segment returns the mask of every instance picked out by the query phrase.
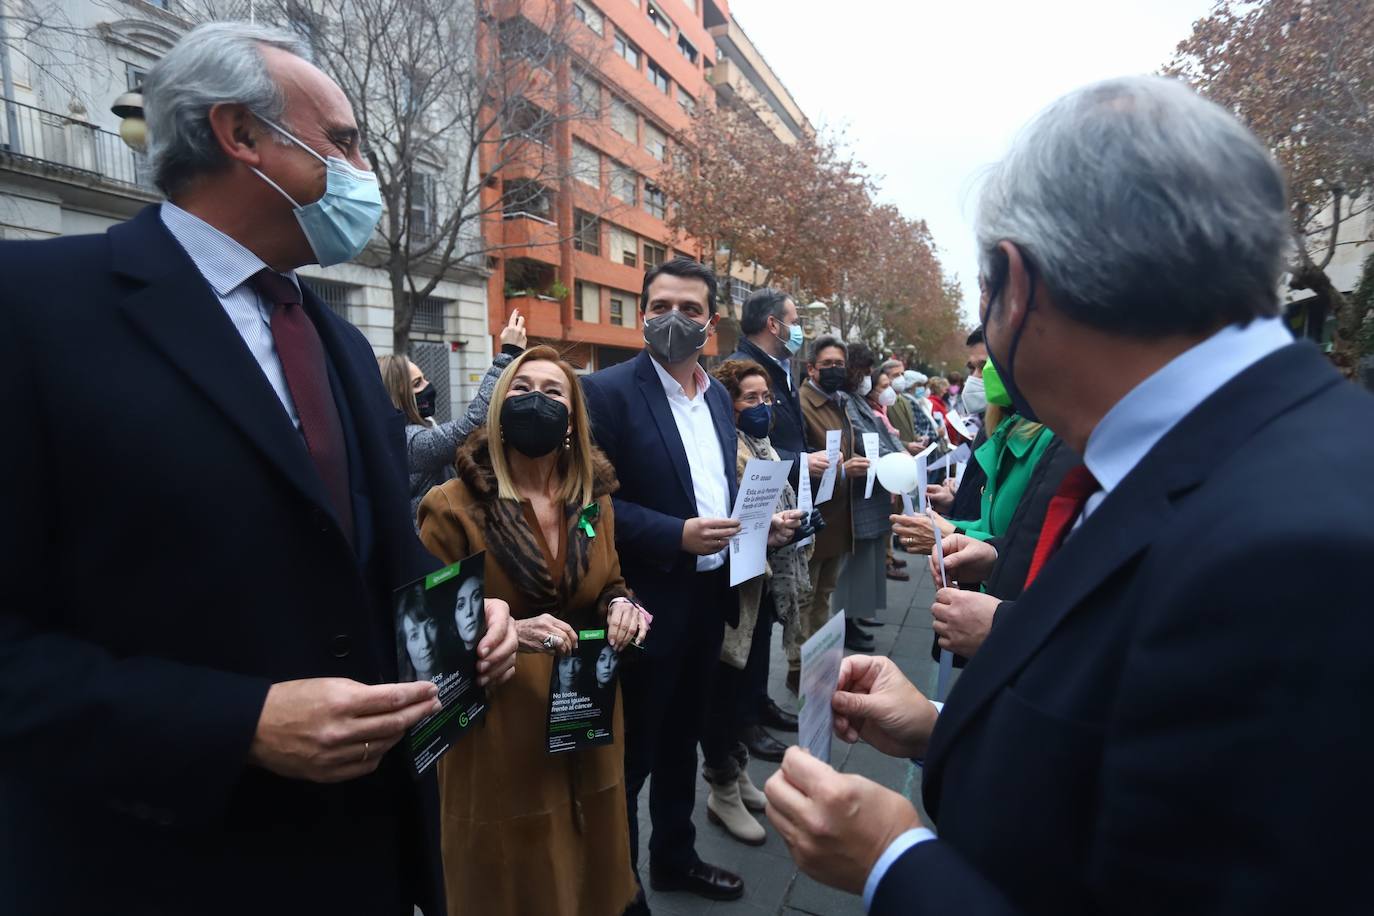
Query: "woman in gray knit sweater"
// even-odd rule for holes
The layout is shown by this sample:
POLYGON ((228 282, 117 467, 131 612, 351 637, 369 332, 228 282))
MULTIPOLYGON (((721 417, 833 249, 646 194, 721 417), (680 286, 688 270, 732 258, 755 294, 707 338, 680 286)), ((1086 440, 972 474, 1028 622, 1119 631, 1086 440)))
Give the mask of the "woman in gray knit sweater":
POLYGON ((485 374, 475 395, 463 415, 444 423, 435 423, 432 418, 435 411, 435 390, 418 366, 404 356, 388 355, 378 359, 383 380, 393 403, 407 418, 406 435, 412 524, 416 524, 419 504, 431 488, 455 477, 454 463, 457 449, 475 429, 485 422, 491 394, 501 373, 508 364, 525 349, 527 338, 524 318, 516 310, 499 336, 503 347, 485 374))

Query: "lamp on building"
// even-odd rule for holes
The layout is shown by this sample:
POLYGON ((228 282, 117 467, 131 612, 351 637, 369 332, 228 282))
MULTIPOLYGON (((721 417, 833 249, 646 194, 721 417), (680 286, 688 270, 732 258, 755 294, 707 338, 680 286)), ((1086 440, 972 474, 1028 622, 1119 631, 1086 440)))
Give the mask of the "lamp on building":
POLYGON ((147 129, 144 117, 143 98, 140 92, 136 90, 124 93, 115 100, 110 109, 114 114, 122 119, 119 128, 119 134, 127 146, 137 152, 142 152, 146 149, 147 129))

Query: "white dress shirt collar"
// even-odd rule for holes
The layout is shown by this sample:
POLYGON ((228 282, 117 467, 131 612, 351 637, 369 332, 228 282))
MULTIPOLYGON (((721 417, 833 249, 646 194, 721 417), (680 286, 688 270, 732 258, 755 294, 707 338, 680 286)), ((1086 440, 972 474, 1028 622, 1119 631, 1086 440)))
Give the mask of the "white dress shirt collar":
MULTIPOLYGON (((226 296, 267 266, 260 258, 237 241, 198 217, 165 200, 160 206, 160 216, 165 226, 190 257, 201 274, 220 297, 226 296)), ((292 271, 284 275, 299 287, 299 282, 292 271)))
POLYGON ((1106 494, 1111 492, 1174 426, 1221 387, 1263 358, 1293 342, 1293 337, 1279 318, 1262 318, 1246 326, 1230 325, 1177 357, 1136 386, 1107 413, 1091 433, 1084 452, 1084 462, 1106 494))
POLYGON ((695 363, 693 375, 697 392, 695 397, 688 398, 683 387, 657 360, 650 356, 650 360, 664 388, 665 393, 669 398, 678 397, 691 401, 704 397, 706 391, 709 387, 710 380, 700 363, 695 363))

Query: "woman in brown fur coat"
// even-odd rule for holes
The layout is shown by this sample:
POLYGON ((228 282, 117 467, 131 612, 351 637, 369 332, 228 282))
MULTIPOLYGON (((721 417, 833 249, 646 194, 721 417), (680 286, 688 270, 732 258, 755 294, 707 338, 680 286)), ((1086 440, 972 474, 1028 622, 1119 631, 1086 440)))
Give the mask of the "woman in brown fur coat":
POLYGON ((439 764, 443 854, 450 913, 574 916, 618 916, 638 891, 630 863, 624 780, 622 702, 616 697, 613 744, 555 756, 545 750, 551 664, 574 648, 578 628, 607 627, 609 641, 618 650, 647 634, 648 617, 628 596, 615 546, 611 493, 618 487, 611 465, 590 443, 588 418, 576 376, 551 347, 535 347, 510 363, 494 389, 486 428, 475 431, 457 454, 457 478, 429 491, 419 510, 420 535, 427 548, 447 564, 486 549, 486 595, 509 602, 523 652, 512 680, 492 696, 485 723, 456 743, 439 764))

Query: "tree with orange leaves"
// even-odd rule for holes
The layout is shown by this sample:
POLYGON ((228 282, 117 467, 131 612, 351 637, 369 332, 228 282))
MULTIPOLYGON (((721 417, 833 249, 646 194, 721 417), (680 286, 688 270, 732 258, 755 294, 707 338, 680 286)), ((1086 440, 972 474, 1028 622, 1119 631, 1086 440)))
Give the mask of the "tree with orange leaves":
POLYGON ((1361 317, 1326 273, 1340 245, 1352 243, 1342 237, 1342 228, 1367 211, 1374 199, 1374 10, 1368 0, 1219 0, 1210 15, 1195 23, 1192 35, 1180 44, 1166 72, 1190 81, 1205 95, 1238 114, 1256 135, 1272 149, 1288 178, 1296 243, 1289 281, 1290 289, 1312 291, 1321 310, 1338 318, 1333 360, 1348 375, 1356 370, 1361 317))

